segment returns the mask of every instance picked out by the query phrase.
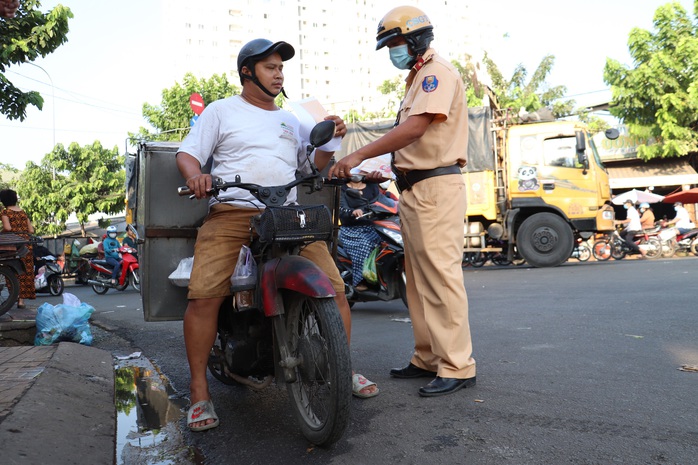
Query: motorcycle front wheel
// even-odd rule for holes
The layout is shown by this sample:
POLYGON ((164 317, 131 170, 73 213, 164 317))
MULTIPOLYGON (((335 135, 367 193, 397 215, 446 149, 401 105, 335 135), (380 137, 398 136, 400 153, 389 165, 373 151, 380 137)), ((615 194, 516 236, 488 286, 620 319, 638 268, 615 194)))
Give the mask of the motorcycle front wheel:
POLYGON ((592 246, 592 254, 597 261, 608 261, 611 257, 612 246, 606 239, 600 239, 595 242, 592 246))
POLYGON ((50 294, 54 296, 59 296, 63 293, 64 289, 64 281, 60 275, 55 274, 48 277, 48 289, 50 294))
POLYGON ((137 291, 140 292, 141 288, 140 279, 139 269, 134 269, 129 275, 129 282, 132 287, 137 291))
POLYGON ((348 425, 352 392, 352 376, 350 355, 347 338, 337 306, 332 298, 317 299, 291 292, 284 295, 288 347, 291 357, 300 362, 295 368, 296 381, 286 385, 292 405, 304 436, 312 443, 320 446, 329 445, 340 439, 348 425))
POLYGON ((19 295, 19 281, 17 276, 12 269, 6 266, 0 266, 0 315, 2 315, 10 309, 18 299, 19 295))
POLYGON ((580 245, 578 248, 578 257, 577 257, 580 262, 584 262, 589 260, 590 259, 592 254, 591 251, 588 246, 584 245, 580 245))

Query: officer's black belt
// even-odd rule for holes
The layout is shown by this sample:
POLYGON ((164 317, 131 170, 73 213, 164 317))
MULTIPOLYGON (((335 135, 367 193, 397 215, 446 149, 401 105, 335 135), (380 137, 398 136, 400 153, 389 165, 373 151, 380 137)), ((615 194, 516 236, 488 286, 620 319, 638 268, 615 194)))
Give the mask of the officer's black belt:
POLYGON ((410 190, 414 185, 423 180, 428 178, 445 175, 454 174, 461 174, 460 164, 456 164, 454 165, 427 170, 413 170, 406 173, 402 173, 393 166, 393 170, 396 176, 396 183, 397 187, 400 192, 410 190))

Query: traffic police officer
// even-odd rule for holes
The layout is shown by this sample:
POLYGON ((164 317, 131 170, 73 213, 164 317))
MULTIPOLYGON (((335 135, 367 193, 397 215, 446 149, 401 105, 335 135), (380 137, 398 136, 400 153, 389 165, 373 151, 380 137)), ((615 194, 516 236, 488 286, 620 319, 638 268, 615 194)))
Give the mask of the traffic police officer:
POLYGON ((329 176, 349 177, 351 169, 366 159, 386 153, 393 153, 393 169, 400 192, 400 215, 405 248, 405 267, 407 278, 407 295, 415 342, 413 357, 405 368, 391 370, 391 376, 398 378, 432 377, 433 381, 418 390, 420 395, 429 397, 449 394, 463 388, 475 385, 476 375, 468 316, 468 303, 461 269, 464 219, 466 210, 466 191, 460 168, 465 165, 468 140, 468 117, 465 90, 459 74, 450 63, 429 47, 433 37, 433 27, 425 13, 415 7, 401 6, 388 12, 378 26, 377 49, 388 46, 391 61, 399 69, 410 70, 406 80, 406 92, 394 128, 382 137, 343 158, 330 169, 329 176))

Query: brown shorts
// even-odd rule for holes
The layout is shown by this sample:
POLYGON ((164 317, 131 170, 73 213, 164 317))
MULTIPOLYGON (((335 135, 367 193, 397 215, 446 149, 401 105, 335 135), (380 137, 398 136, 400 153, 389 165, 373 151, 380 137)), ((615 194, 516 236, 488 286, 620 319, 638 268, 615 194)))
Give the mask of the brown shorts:
MULTIPOLYGON (((242 245, 249 245, 251 239, 250 218, 259 213, 258 209, 249 209, 226 204, 217 204, 212 206, 207 218, 198 232, 195 247, 193 268, 190 279, 188 298, 193 299, 224 297, 231 295, 230 286, 230 278, 237 262, 242 245)), ((337 294, 344 293, 344 284, 325 242, 315 242, 304 247, 300 255, 312 261, 328 276, 337 294)))

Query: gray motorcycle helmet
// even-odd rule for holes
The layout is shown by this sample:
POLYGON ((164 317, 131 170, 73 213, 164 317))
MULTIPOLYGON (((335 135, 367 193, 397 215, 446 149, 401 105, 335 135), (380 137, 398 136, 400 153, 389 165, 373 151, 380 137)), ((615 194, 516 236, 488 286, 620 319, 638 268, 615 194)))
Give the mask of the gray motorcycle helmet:
MULTIPOLYGON (((248 79, 253 82, 269 96, 277 97, 262 86, 255 75, 254 66, 256 62, 274 53, 279 53, 283 62, 292 58, 295 54, 294 48, 289 44, 283 41, 276 42, 274 43, 267 39, 259 38, 246 43, 241 49, 238 55, 237 62, 237 67, 242 86, 244 79, 248 79), (246 67, 250 70, 251 74, 243 74, 242 67, 246 67)), ((282 88, 282 92, 286 98, 285 92, 282 88)))

